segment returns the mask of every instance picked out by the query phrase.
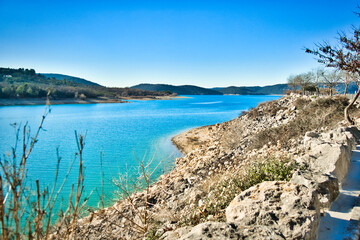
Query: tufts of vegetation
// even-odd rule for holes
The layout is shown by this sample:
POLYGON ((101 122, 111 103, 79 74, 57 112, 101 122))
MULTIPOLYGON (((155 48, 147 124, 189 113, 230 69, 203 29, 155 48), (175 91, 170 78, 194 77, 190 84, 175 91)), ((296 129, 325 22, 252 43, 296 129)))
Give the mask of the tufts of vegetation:
POLYGON ((297 97, 294 103, 294 107, 295 105, 296 109, 304 109, 305 106, 310 103, 311 100, 307 98, 305 98, 299 97, 298 99, 297 97))
POLYGON ((247 115, 250 119, 255 119, 259 117, 268 116, 275 116, 278 111, 283 110, 286 108, 280 105, 279 104, 277 100, 273 100, 273 101, 262 103, 261 103, 255 108, 250 109, 247 115), (261 111, 259 110, 260 108, 264 110, 261 111))
POLYGON ((204 203, 189 216, 189 218, 183 220, 183 225, 195 225, 201 222, 207 221, 210 218, 217 221, 225 221, 225 209, 235 197, 237 195, 241 192, 259 183, 266 181, 289 181, 295 169, 299 167, 290 159, 286 157, 275 157, 273 156, 265 159, 255 160, 243 174, 232 174, 230 178, 222 180, 210 187, 208 196, 204 201, 204 203))
POLYGON ((147 233, 145 235, 145 240, 155 240, 160 239, 162 234, 158 232, 161 223, 157 223, 157 224, 153 226, 153 227, 149 229, 147 233))

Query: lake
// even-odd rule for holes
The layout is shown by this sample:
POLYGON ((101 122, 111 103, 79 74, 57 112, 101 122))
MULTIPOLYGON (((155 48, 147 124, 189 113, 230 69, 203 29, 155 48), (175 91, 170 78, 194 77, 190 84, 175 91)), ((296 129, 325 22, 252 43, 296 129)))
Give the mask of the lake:
MULTIPOLYGON (((43 128, 47 131, 41 131, 34 149, 27 163, 28 175, 28 182, 32 183, 39 179, 40 185, 44 187, 53 183, 57 159, 56 151, 58 147, 61 158, 58 186, 65 176, 77 150, 75 139, 75 131, 85 136, 84 160, 85 172, 85 188, 84 197, 94 190, 88 204, 93 207, 97 206, 99 199, 97 192, 101 192, 101 162, 104 175, 104 190, 107 204, 117 197, 113 180, 119 173, 132 175, 137 164, 135 158, 148 160, 154 157, 154 163, 162 162, 153 177, 159 176, 173 167, 175 158, 182 154, 172 145, 171 138, 177 134, 191 128, 219 123, 236 118, 240 114, 261 102, 277 99, 280 96, 234 96, 186 96, 189 98, 177 98, 172 100, 131 101, 130 103, 125 103, 57 105, 51 106, 51 113, 46 117, 43 128)), ((45 106, 11 106, 7 107, 0 107, 0 151, 2 160, 6 159, 6 153, 10 152, 15 143, 15 131, 11 124, 15 123, 23 125, 27 122, 34 134, 40 122, 45 106)), ((62 193, 65 203, 71 188, 71 183, 75 183, 77 178, 77 163, 76 161, 62 193)))

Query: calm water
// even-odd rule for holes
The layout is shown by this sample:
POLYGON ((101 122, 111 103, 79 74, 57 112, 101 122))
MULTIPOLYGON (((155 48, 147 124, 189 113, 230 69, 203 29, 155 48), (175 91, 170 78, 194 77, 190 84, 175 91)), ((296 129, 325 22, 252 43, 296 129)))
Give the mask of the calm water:
MULTIPOLYGON (((51 112, 46 119, 44 125, 45 130, 40 133, 38 142, 28 161, 28 181, 33 182, 38 178, 43 187, 52 183, 56 165, 56 151, 58 147, 61 158, 60 173, 59 180, 63 179, 70 163, 74 160, 74 154, 77 150, 74 131, 86 135, 84 152, 85 178, 85 195, 96 189, 101 192, 100 164, 102 155, 104 178, 104 189, 107 196, 115 198, 114 192, 116 188, 112 183, 112 179, 117 177, 119 173, 131 172, 136 164, 135 157, 149 159, 155 155, 155 162, 163 161, 156 174, 158 176, 168 169, 173 166, 174 158, 180 154, 170 141, 171 137, 185 130, 200 126, 218 123, 235 118, 243 111, 255 106, 260 102, 272 100, 279 98, 278 96, 189 96, 192 98, 183 98, 174 100, 152 101, 134 101, 124 104, 51 105, 51 112)), ((9 125, 15 122, 24 125, 27 120, 33 133, 39 125, 45 106, 14 106, 12 107, 0 107, 0 147, 1 159, 10 151, 15 142, 14 128, 9 125)), ((69 196, 71 182, 77 180, 77 168, 73 167, 66 186, 63 191, 63 196, 69 196)), ((90 199, 89 205, 96 206, 99 198, 95 190, 90 199)), ((74 162, 76 167, 78 162, 74 162)))

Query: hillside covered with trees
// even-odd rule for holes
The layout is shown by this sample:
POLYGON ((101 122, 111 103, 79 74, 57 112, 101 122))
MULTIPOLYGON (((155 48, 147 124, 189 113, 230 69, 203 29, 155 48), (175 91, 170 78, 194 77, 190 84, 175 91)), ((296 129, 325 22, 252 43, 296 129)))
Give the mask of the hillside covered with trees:
POLYGON ((114 98, 135 97, 168 96, 172 94, 171 92, 162 92, 148 91, 139 89, 127 88, 111 88, 105 87, 95 84, 90 85, 75 81, 70 78, 60 80, 54 77, 49 78, 44 75, 36 73, 35 69, 27 69, 21 68, 17 69, 7 68, 0 68, 0 98, 5 99, 32 98, 45 98, 49 94, 50 99, 57 99, 78 98, 82 99, 89 98, 97 98, 101 97, 114 98))
POLYGON ((192 85, 187 85, 177 86, 165 84, 141 84, 131 87, 132 88, 154 91, 170 91, 175 93, 179 95, 224 95, 222 94, 229 95, 229 94, 236 95, 261 95, 284 94, 290 87, 286 84, 278 84, 260 87, 261 86, 246 87, 248 86, 239 86, 241 87, 232 86, 224 88, 204 88, 192 85))
POLYGON ((48 78, 54 78, 60 80, 67 79, 65 80, 71 81, 77 83, 81 83, 87 85, 101 86, 101 85, 94 82, 89 81, 85 79, 71 76, 62 74, 50 73, 42 73, 40 74, 48 78))
POLYGON ((179 95, 222 95, 222 93, 218 91, 197 86, 191 85, 187 85, 177 86, 165 84, 141 84, 131 87, 132 88, 145 90, 152 91, 168 91, 173 92, 179 95))
POLYGON ((247 95, 264 95, 281 94, 285 94, 283 93, 289 89, 289 88, 287 84, 277 84, 275 85, 264 86, 262 87, 258 86, 248 87, 244 86, 240 87, 232 86, 224 88, 214 88, 212 89, 220 92, 224 94, 228 94, 247 95))

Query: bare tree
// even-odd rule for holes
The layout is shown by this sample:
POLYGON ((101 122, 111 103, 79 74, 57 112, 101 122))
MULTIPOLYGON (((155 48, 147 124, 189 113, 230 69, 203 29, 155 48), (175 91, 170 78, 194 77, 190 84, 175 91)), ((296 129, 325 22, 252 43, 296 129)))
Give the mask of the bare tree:
POLYGON ((305 92, 306 90, 312 83, 313 76, 311 72, 307 72, 309 73, 305 73, 296 75, 292 75, 288 77, 288 84, 294 89, 299 86, 301 89, 302 94, 305 95, 305 92))
POLYGON ((316 87, 316 93, 318 97, 320 94, 320 87, 322 84, 321 73, 322 75, 323 70, 322 68, 318 68, 313 70, 312 69, 313 75, 313 79, 312 79, 315 89, 316 87))
POLYGON ((291 75, 287 78, 287 82, 290 87, 291 87, 292 91, 295 91, 298 86, 298 84, 295 80, 296 76, 295 75, 291 75))
POLYGON ((329 88, 330 96, 333 96, 333 91, 335 87, 339 84, 342 76, 340 71, 336 70, 326 71, 325 70, 321 72, 321 75, 323 84, 329 88))
MULTIPOLYGON (((315 49, 306 48, 305 52, 313 54, 317 57, 318 62, 322 63, 327 67, 331 67, 351 73, 358 75, 360 74, 360 29, 353 26, 353 32, 351 36, 346 35, 345 33, 339 33, 338 45, 330 45, 329 43, 317 44, 315 49)), ((350 118, 349 114, 349 110, 353 105, 359 96, 360 95, 360 91, 357 91, 357 93, 349 104, 344 111, 344 117, 350 124, 354 124, 354 120, 350 118)))
POLYGON ((316 91, 315 87, 313 82, 314 76, 313 72, 309 71, 310 72, 300 74, 301 78, 301 83, 300 83, 303 93, 304 95, 306 91, 312 92, 316 91))

